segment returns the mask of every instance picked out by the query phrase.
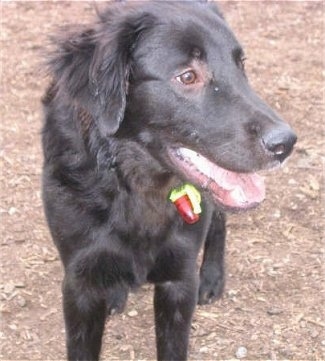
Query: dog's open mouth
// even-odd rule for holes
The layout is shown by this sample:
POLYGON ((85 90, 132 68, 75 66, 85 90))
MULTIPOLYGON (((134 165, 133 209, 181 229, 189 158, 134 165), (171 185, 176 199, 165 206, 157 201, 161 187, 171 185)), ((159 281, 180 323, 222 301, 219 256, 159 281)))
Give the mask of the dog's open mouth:
POLYGON ((264 178, 254 173, 238 173, 227 170, 213 163, 200 154, 187 148, 178 148, 170 151, 170 156, 173 162, 189 181, 191 181, 210 192, 216 202, 227 208, 234 209, 248 209, 254 207, 264 200, 265 194, 264 178))

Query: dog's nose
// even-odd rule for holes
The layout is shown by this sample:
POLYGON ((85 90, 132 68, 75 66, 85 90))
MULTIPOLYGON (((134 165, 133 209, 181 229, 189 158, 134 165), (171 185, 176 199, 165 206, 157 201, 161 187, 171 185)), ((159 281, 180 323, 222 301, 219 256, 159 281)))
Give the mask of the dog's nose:
POLYGON ((268 151, 272 153, 275 158, 281 162, 293 151, 293 147, 297 140, 297 137, 293 131, 288 127, 279 127, 274 129, 273 129, 263 136, 262 139, 264 146, 268 151))

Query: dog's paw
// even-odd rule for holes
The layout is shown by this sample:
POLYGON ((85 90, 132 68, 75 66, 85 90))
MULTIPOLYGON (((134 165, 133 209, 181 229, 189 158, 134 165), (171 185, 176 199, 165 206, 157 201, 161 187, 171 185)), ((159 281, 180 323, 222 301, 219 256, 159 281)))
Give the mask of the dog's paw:
POLYGON ((198 303, 202 305, 203 304, 209 304, 213 302, 221 297, 223 292, 225 283, 223 270, 220 266, 213 264, 208 264, 202 266, 200 273, 200 282, 198 299, 198 303))
POLYGON ((125 307, 128 296, 128 291, 127 289, 122 287, 118 287, 108 291, 106 298, 107 314, 109 316, 120 313, 122 313, 125 307))

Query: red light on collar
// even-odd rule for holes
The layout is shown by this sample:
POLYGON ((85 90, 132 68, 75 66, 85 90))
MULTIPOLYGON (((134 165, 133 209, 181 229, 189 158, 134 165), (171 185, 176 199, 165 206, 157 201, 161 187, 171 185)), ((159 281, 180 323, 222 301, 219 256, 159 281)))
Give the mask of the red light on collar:
POLYGON ((184 185, 171 191, 169 198, 174 204, 178 212, 186 223, 192 224, 196 223, 199 219, 199 215, 201 212, 201 205, 200 207, 201 200, 201 196, 199 192, 193 185, 189 184, 184 184, 184 185))

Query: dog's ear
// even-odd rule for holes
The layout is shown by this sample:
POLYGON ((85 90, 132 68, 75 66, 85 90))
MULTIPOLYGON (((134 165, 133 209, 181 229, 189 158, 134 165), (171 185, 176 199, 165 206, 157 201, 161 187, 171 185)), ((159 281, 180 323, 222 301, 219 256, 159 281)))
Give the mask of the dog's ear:
POLYGON ((97 114, 98 124, 102 133, 107 134, 114 134, 117 130, 124 116, 129 76, 132 65, 132 53, 140 39, 146 31, 154 26, 155 19, 151 14, 141 13, 139 15, 135 14, 125 17, 112 24, 110 19, 107 21, 104 16, 102 29, 97 35, 100 40, 96 47, 91 65, 89 74, 91 91, 93 96, 97 97, 100 105, 100 114, 97 114))
POLYGON ((151 14, 142 13, 125 16, 116 16, 109 19, 102 17, 100 23, 92 29, 77 29, 62 37, 55 39, 60 49, 56 48, 55 55, 50 61, 50 67, 58 84, 59 88, 90 113, 101 135, 105 137, 116 133, 123 119, 126 105, 127 89, 131 66, 132 52, 143 33, 154 25, 155 19, 151 14))

